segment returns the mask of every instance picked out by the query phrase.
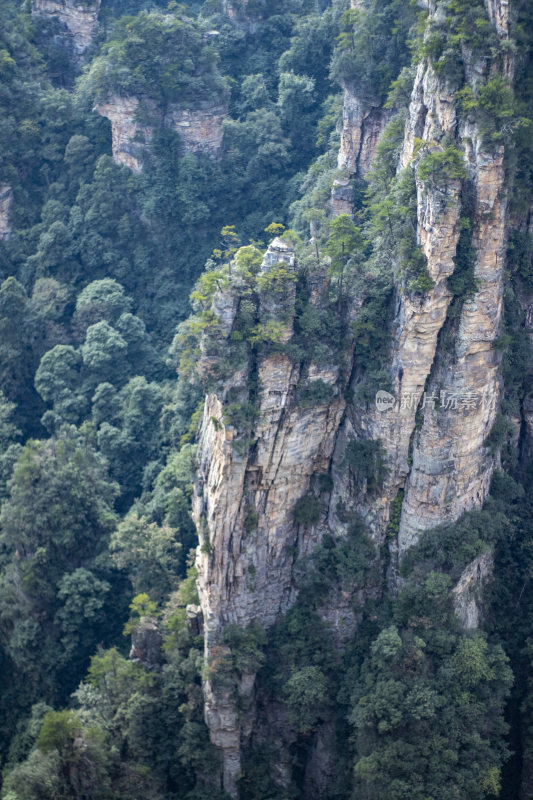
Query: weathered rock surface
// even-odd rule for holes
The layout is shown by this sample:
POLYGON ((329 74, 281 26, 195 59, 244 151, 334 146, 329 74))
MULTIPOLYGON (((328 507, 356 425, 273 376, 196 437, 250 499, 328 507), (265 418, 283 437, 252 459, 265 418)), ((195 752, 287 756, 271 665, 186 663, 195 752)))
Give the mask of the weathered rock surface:
POLYGON ((498 32, 502 36, 507 36, 509 32, 509 0, 485 0, 485 5, 491 21, 495 26, 498 32))
POLYGON ((350 184, 354 176, 363 177, 370 169, 374 160, 379 139, 391 115, 381 107, 372 105, 360 99, 354 87, 344 87, 343 117, 340 146, 338 158, 338 169, 345 174, 336 178, 333 185, 331 201, 332 211, 334 216, 344 213, 352 214, 352 201, 350 184))
POLYGON ((32 14, 36 16, 57 18, 66 28, 65 39, 74 56, 75 60, 79 60, 90 46, 96 33, 101 0, 32 0, 32 14))
POLYGON ((256 12, 251 13, 248 0, 222 0, 222 11, 231 21, 238 28, 252 34, 256 32, 262 15, 256 12))
POLYGON ((344 91, 343 122, 337 168, 364 176, 370 168, 374 159, 379 138, 391 114, 380 107, 372 105, 359 99, 354 89, 345 87, 344 91))
POLYGON ((139 662, 147 669, 153 669, 159 665, 161 660, 161 651, 162 639, 156 619, 152 617, 142 617, 132 632, 132 644, 129 656, 130 660, 139 662))
MULTIPOLYGON (((443 187, 427 187, 418 182, 418 239, 427 258, 428 271, 436 286, 422 296, 398 291, 389 372, 397 406, 390 411, 348 409, 343 428, 339 434, 333 465, 335 489, 332 510, 347 491, 347 478, 341 466, 344 449, 350 438, 366 437, 383 442, 389 471, 382 495, 370 502, 365 497, 358 507, 380 542, 384 534, 391 504, 399 489, 405 489, 398 541, 400 555, 416 542, 421 532, 446 521, 454 520, 467 510, 482 504, 488 492, 494 461, 483 444, 492 427, 499 401, 498 355, 492 345, 498 334, 501 320, 505 248, 506 199, 502 149, 485 146, 474 124, 461 122, 458 132, 475 195, 472 217, 474 223, 473 244, 477 252, 475 272, 479 290, 464 303, 451 356, 439 351, 438 344, 451 298, 446 279, 454 272, 461 210, 460 182, 448 179, 443 187)), ((414 157, 416 140, 432 143, 457 129, 457 112, 453 93, 425 61, 418 66, 405 132, 401 167, 406 167, 414 157)), ((329 523, 339 525, 333 511, 329 523)))
POLYGON ((188 604, 186 607, 186 611, 187 625, 190 632, 193 636, 202 635, 204 630, 203 621, 203 616, 201 606, 194 604, 188 604))
POLYGON ((492 553, 486 552, 474 559, 464 570, 453 590, 455 611, 465 630, 471 630, 478 627, 482 612, 482 591, 485 584, 492 577, 493 563, 492 553))
MULTIPOLYGON (((385 447, 388 475, 380 496, 370 501, 366 497, 356 504, 373 531, 378 542, 382 541, 388 521, 390 506, 399 489, 403 487, 410 468, 411 442, 415 428, 417 411, 423 400, 424 388, 435 359, 439 334, 445 322, 451 296, 446 280, 456 268, 454 262, 459 234, 459 219, 461 208, 459 180, 447 182, 443 190, 417 184, 417 237, 427 259, 428 273, 436 285, 425 294, 412 294, 399 288, 396 292, 389 374, 397 405, 389 411, 381 411, 374 405, 368 409, 355 406, 348 409, 338 440, 333 461, 334 488, 329 523, 336 528, 340 525, 334 511, 338 502, 347 495, 349 477, 342 465, 346 445, 350 439, 362 437, 381 441, 385 447)), ((455 110, 450 108, 451 97, 446 85, 442 86, 429 65, 423 64, 418 70, 406 127, 401 167, 406 167, 413 158, 415 138, 433 141, 455 125, 455 110)))
MULTIPOLYGON (((315 527, 301 527, 294 523, 293 511, 296 501, 308 493, 312 474, 327 472, 345 402, 340 391, 338 371, 312 366, 307 377, 282 352, 264 356, 257 365, 257 394, 258 420, 254 430, 254 444, 243 454, 236 446, 235 431, 225 423, 223 400, 215 394, 207 396, 198 447, 199 472, 194 503, 194 513, 202 541, 209 541, 209 547, 199 547, 197 559, 199 595, 204 617, 206 657, 209 663, 217 649, 223 646, 223 629, 233 622, 244 627, 253 620, 268 629, 294 602, 293 570, 296 561, 316 546, 320 536, 315 527), (296 401, 296 386, 302 380, 323 380, 334 388, 331 399, 308 408, 299 406, 296 401)), ((222 749, 224 761, 224 787, 235 797, 237 776, 240 770, 241 727, 236 713, 234 696, 207 683, 205 687, 205 708, 212 741, 222 749)), ((263 271, 280 260, 276 241, 271 245, 263 263, 263 271)), ((241 699, 250 700, 254 675, 238 688, 241 699)), ((294 255, 286 246, 281 255, 289 267, 294 262, 294 255)))
MULTIPOLYGON (((170 106, 165 115, 161 115, 150 100, 143 100, 151 116, 165 127, 177 132, 186 151, 196 154, 202 154, 215 159, 221 151, 223 136, 223 125, 226 109, 222 103, 200 103, 195 109, 170 106)), ((115 162, 128 167, 134 172, 142 171, 143 159, 152 137, 152 130, 148 125, 140 123, 137 118, 140 102, 139 98, 114 95, 105 102, 99 103, 94 109, 112 122, 112 151, 115 162)))
POLYGON ((142 126, 136 121, 136 113, 139 102, 138 98, 113 96, 108 102, 99 104, 94 108, 100 115, 109 119, 112 127, 112 148, 113 158, 116 163, 128 167, 134 172, 140 172, 142 168, 142 157, 143 147, 148 144, 151 137, 150 130, 142 126))
MULTIPOLYGON (((282 353, 263 355, 255 365, 237 369, 228 384, 206 398, 198 450, 199 470, 193 510, 203 545, 198 551, 199 592, 205 623, 206 657, 209 663, 224 645, 224 629, 230 624, 272 626, 294 602, 298 591, 297 568, 303 555, 311 553, 326 530, 335 538, 345 536, 347 525, 338 515, 341 501, 364 518, 378 548, 384 548, 393 501, 404 492, 397 538, 389 547, 393 558, 388 578, 394 589, 394 558, 410 549, 424 530, 458 519, 466 510, 481 506, 487 494, 495 458, 484 444, 494 421, 500 395, 499 358, 494 345, 501 323, 507 203, 502 148, 484 143, 475 123, 460 117, 452 90, 426 59, 418 67, 407 118, 399 169, 418 165, 424 153, 437 151, 445 134, 463 153, 473 202, 464 209, 462 181, 448 177, 440 183, 417 180, 417 240, 425 255, 433 287, 422 294, 407 290, 401 276, 396 277, 391 348, 387 368, 395 403, 388 411, 350 401, 346 388, 358 388, 357 349, 350 379, 347 367, 311 365, 305 370, 282 353), (388 472, 382 486, 372 494, 354 483, 345 462, 346 445, 353 439, 381 440, 388 472), (477 290, 461 304, 456 319, 447 318, 452 296, 448 282, 456 267, 461 215, 468 213, 472 224, 477 290), (254 402, 259 413, 247 444, 240 448, 237 433, 223 418, 229 388, 245 398, 251 374, 257 387, 254 402), (322 514, 316 525, 297 526, 292 511, 297 500, 306 496, 318 474, 329 474, 334 485, 321 500, 322 514), (298 386, 318 378, 333 388, 330 399, 307 409, 298 404, 298 386)), ((235 694, 208 681, 205 685, 206 717, 213 742, 222 750, 225 789, 237 798, 237 778, 254 715, 254 674, 247 674, 235 688, 241 699, 241 717, 236 713, 235 694)), ((349 177, 367 171, 386 120, 382 109, 365 107, 347 90, 339 165, 348 177, 334 186, 332 202, 335 213, 350 212, 349 177)), ((454 591, 457 614, 466 628, 476 627, 482 612, 478 594, 491 573, 491 556, 485 553, 466 568, 454 591)), ((352 595, 339 589, 320 612, 340 648, 355 634, 358 622, 352 595)), ((313 758, 305 774, 309 796, 322 797, 334 766, 326 721, 312 745, 313 758)), ((238 308, 229 291, 221 292, 214 303, 224 337, 229 337, 238 308)), ((262 708, 262 717, 281 720, 276 741, 286 754, 292 733, 282 711, 262 708)), ((276 766, 281 787, 290 783, 290 765, 282 753, 276 766)), ((504 37, 504 5, 494 2, 490 18, 504 37)), ((323 275, 311 294, 311 303, 319 304, 327 285, 323 275)), ((260 301, 260 319, 275 318, 276 307, 260 301)), ((292 319, 284 304, 285 342, 292 332, 292 319)), ((360 586, 361 599, 380 592, 379 586, 360 586)), ((263 263, 263 270, 281 258, 271 250, 263 263)), ((353 297, 351 316, 356 317, 361 303, 353 297)), ((287 308, 295 300, 288 291, 287 308)), ((484 67, 470 65, 477 75, 484 67)))
POLYGON ((11 233, 10 212, 13 200, 13 193, 11 187, 7 184, 0 184, 0 240, 9 238, 11 233))
POLYGON ((475 276, 478 282, 478 291, 463 304, 453 355, 438 365, 428 389, 429 395, 438 397, 440 406, 435 413, 424 414, 424 422, 413 449, 413 464, 406 487, 399 537, 400 553, 417 540, 419 532, 444 522, 457 519, 464 511, 481 505, 488 493, 494 462, 484 444, 494 422, 499 402, 500 390, 498 369, 500 357, 492 345, 498 335, 501 322, 506 236, 506 195, 502 150, 489 154, 482 149, 476 131, 466 127, 464 136, 474 143, 468 155, 476 192, 475 227, 473 241, 476 252, 475 276))

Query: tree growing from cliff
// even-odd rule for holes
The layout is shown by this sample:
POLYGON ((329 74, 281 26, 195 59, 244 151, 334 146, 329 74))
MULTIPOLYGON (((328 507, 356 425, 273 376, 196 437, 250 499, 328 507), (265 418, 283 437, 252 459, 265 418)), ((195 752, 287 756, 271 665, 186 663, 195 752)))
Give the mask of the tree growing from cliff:
POLYGON ((338 281, 338 302, 342 303, 343 283, 344 272, 349 259, 359 250, 363 250, 364 242, 360 229, 356 227, 351 217, 347 214, 340 214, 331 221, 329 228, 329 235, 326 243, 325 250, 331 259, 331 268, 332 274, 336 276, 338 281))

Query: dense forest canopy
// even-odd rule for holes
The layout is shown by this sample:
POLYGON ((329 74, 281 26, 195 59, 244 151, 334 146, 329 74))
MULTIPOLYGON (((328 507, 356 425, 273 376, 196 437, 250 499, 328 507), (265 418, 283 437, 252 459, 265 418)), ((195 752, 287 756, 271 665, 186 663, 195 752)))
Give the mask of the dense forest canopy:
MULTIPOLYGON (((522 415, 530 402, 533 361, 522 305, 533 289, 531 225, 533 13, 528 0, 512 0, 511 37, 499 38, 482 0, 436 0, 437 13, 403 0, 211 0, 183 3, 142 0, 102 0, 98 20, 81 55, 59 17, 36 12, 37 0, 0 2, 0 669, 0 756, 2 800, 223 800, 219 756, 204 721, 203 683, 230 695, 242 676, 257 675, 257 696, 293 732, 290 778, 280 784, 274 738, 251 737, 238 782, 241 799, 276 800, 310 797, 303 775, 326 725, 338 753, 334 777, 321 797, 340 800, 525 800, 533 795, 533 584, 532 459, 522 415), (378 390, 390 390, 391 325, 400 297, 424 298, 435 286, 416 224, 421 196, 440 195, 442 215, 449 209, 452 183, 462 201, 453 271, 446 284, 451 306, 438 345, 452 353, 463 309, 476 293, 473 184, 463 151, 450 134, 432 143, 415 138, 415 155, 399 168, 416 69, 425 59, 453 97, 469 129, 479 127, 478 151, 502 155, 509 195, 504 320, 496 343, 502 391, 497 419, 482 446, 497 459, 489 495, 482 506, 423 535, 394 574, 391 566, 405 489, 399 488, 381 545, 352 507, 336 506, 347 537, 323 535, 302 562, 292 607, 267 630, 257 623, 228 625, 213 659, 205 661, 194 552, 211 554, 209 537, 193 523, 191 496, 197 476, 198 435, 206 393, 224 395, 224 416, 212 424, 231 428, 236 460, 256 445, 260 359, 271 353, 299 368, 332 366, 345 374, 344 401, 368 407, 378 390), (345 93, 384 122, 370 167, 364 175, 337 162, 345 93), (493 566, 476 629, 464 629, 454 609, 454 588, 470 563, 489 554, 493 566), (322 611, 325 598, 352 590, 358 631, 341 649, 322 611), (118 100, 138 102, 122 131, 124 160, 116 159, 117 132, 95 108, 118 100), (265 272, 263 254, 273 239, 294 253, 297 267, 282 259, 265 272), (214 155, 204 143, 213 134, 202 113, 216 106, 224 142, 214 155), (331 198, 336 185, 348 186, 350 213, 333 213, 331 198), (185 131, 206 123, 201 146, 191 145, 185 131), (249 368, 246 398, 234 377, 249 368), (224 330, 224 309, 235 308, 231 331, 224 330), (127 158, 139 155, 140 169, 129 169, 127 158)), ((347 443, 340 464, 353 496, 377 497, 389 470, 383 443, 362 436, 347 443)), ((291 510, 293 524, 309 529, 318 523, 334 480, 323 470, 291 510)), ((298 408, 310 413, 335 395, 329 383, 319 378, 295 387, 298 408)), ((255 531, 259 511, 245 506, 246 532, 255 531)), ((87 16, 98 3, 66 0, 87 16)))

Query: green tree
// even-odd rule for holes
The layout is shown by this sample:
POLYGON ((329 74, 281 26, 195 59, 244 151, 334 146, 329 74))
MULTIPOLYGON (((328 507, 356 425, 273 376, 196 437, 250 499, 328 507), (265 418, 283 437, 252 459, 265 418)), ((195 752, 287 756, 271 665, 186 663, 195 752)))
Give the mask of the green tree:
POLYGON ((4 500, 6 496, 7 483, 10 477, 15 462, 20 454, 21 446, 18 442, 20 435, 20 431, 16 426, 13 420, 13 415, 16 404, 8 402, 3 392, 0 391, 0 502, 4 500))
POLYGON ((52 711, 45 715, 35 749, 26 762, 15 768, 7 778, 8 796, 18 800, 24 798, 28 800, 64 798, 72 797, 78 800, 104 800, 109 797, 110 786, 109 773, 111 758, 103 735, 97 729, 85 729, 74 711, 65 710, 56 712, 52 711))
POLYGON ((133 513, 123 519, 111 537, 110 548, 114 561, 120 569, 126 569, 135 592, 147 591, 151 596, 159 600, 163 599, 172 589, 177 588, 181 567, 181 545, 177 538, 177 531, 167 526, 158 526, 156 522, 149 523, 145 517, 140 517, 133 513))
MULTIPOLYGON (((21 452, 8 485, 9 495, 0 514, 1 539, 6 555, 1 580, 0 628, 8 657, 16 667, 18 680, 24 681, 24 705, 30 705, 38 698, 53 699, 67 695, 74 687, 96 641, 113 636, 120 620, 107 625, 108 605, 102 606, 111 599, 108 584, 97 559, 106 552, 110 534, 117 523, 113 507, 118 487, 110 481, 101 458, 71 430, 64 430, 59 437, 42 442, 29 441, 21 452)), ((113 603, 120 606, 121 590, 118 583, 113 603)))
POLYGON ((505 728, 503 717, 504 701, 511 683, 511 675, 505 655, 499 646, 489 645, 482 633, 467 634, 458 630, 448 604, 449 578, 435 573, 428 576, 423 588, 409 588, 400 599, 398 618, 406 623, 405 629, 394 625, 382 630, 373 643, 362 667, 359 681, 353 695, 354 705, 351 720, 354 730, 357 756, 355 764, 356 790, 367 798, 390 800, 402 797, 423 800, 428 797, 445 800, 452 796, 484 799, 497 783, 500 768, 506 752, 502 739, 505 728))
POLYGON ((331 221, 329 228, 329 235, 326 243, 325 250, 331 259, 331 272, 338 277, 338 298, 339 304, 342 300, 343 290, 343 277, 346 266, 350 257, 363 247, 363 240, 360 229, 356 227, 349 215, 345 214, 340 214, 331 221))
POLYGON ((70 345, 57 345, 43 355, 35 375, 35 386, 44 402, 52 405, 55 417, 58 421, 77 424, 87 407, 86 399, 81 392, 81 378, 82 358, 80 352, 70 345))
POLYGON ((307 733, 315 728, 322 715, 326 713, 328 702, 328 696, 329 686, 326 678, 318 666, 307 666, 293 673, 283 688, 283 691, 292 721, 301 733, 307 733))
MULTIPOLYGON (((148 383, 144 377, 137 376, 129 381, 116 396, 116 405, 111 399, 111 405, 116 411, 116 417, 112 422, 104 420, 100 425, 96 434, 99 448, 109 461, 111 474, 118 480, 122 490, 122 506, 127 507, 141 488, 143 471, 148 462, 158 454, 161 440, 160 431, 160 415, 163 403, 162 391, 157 383, 148 383)), ((103 404, 102 389, 99 396, 103 404)))
POLYGON ((113 326, 120 316, 131 310, 132 300, 125 295, 124 289, 116 280, 108 278, 90 282, 81 292, 76 299, 76 309, 73 321, 75 326, 84 333, 90 325, 104 321, 113 326))
POLYGON ((81 352, 84 366, 95 382, 105 381, 109 377, 120 380, 127 372, 126 356, 127 352, 127 343, 117 330, 105 321, 101 321, 88 327, 85 340, 81 348, 81 352))
POLYGON ((15 403, 16 421, 24 431, 36 431, 35 418, 39 419, 40 401, 33 387, 32 378, 38 362, 40 347, 38 343, 37 320, 31 308, 27 294, 22 285, 13 277, 9 277, 0 285, 0 382, 4 393, 8 400, 15 403))

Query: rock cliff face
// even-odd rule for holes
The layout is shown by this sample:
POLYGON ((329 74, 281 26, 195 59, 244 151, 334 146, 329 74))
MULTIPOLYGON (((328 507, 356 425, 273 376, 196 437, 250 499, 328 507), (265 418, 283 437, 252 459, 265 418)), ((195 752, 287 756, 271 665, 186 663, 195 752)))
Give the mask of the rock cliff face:
POLYGON ((507 37, 509 33, 509 0, 485 0, 485 4, 491 21, 495 26, 499 35, 502 36, 507 37))
POLYGON ((79 61, 91 44, 97 29, 101 0, 32 0, 32 13, 36 16, 57 18, 65 28, 65 40, 72 52, 74 59, 79 61))
POLYGON ((428 388, 429 396, 439 396, 440 406, 436 413, 425 413, 422 428, 416 437, 413 453, 413 465, 407 483, 399 537, 400 552, 409 547, 420 531, 456 518, 466 510, 480 505, 486 497, 494 464, 484 445, 495 418, 500 392, 498 372, 499 355, 492 345, 498 335, 502 309, 505 245, 506 198, 502 151, 491 154, 482 153, 477 132, 467 129, 476 150, 468 155, 476 192, 475 228, 473 242, 477 253, 475 269, 479 290, 464 302, 452 353, 438 357, 428 388))
POLYGON ((151 617, 142 617, 132 632, 132 643, 129 656, 130 660, 135 662, 139 662, 147 669, 153 669, 159 666, 161 659, 161 647, 162 639, 156 619, 151 617))
MULTIPOLYGON (((199 594, 204 617, 206 658, 209 664, 216 650, 224 647, 223 632, 230 623, 245 626, 253 620, 268 628, 289 608, 295 597, 293 574, 295 562, 317 545, 318 533, 294 522, 293 511, 296 502, 307 494, 313 474, 327 473, 336 435, 345 406, 342 390, 345 381, 339 369, 312 364, 305 370, 293 364, 286 354, 277 353, 262 357, 256 365, 258 421, 254 431, 254 444, 243 453, 236 446, 236 432, 225 420, 224 405, 228 389, 245 388, 250 378, 251 364, 237 374, 221 395, 211 394, 206 399, 199 443, 199 470, 194 509, 200 535, 209 545, 200 547, 197 560, 199 594), (331 388, 331 398, 310 407, 302 407, 297 398, 303 387, 319 380, 331 388)), ((236 797, 236 781, 241 768, 240 752, 246 726, 239 721, 233 691, 221 690, 207 680, 205 686, 206 717, 213 742, 222 750, 224 762, 224 788, 236 797)), ((281 260, 294 269, 294 252, 276 240, 266 253, 262 269, 263 274, 281 260)), ((223 336, 230 337, 238 308, 220 298, 215 310, 221 321, 223 336)), ((242 676, 238 690, 241 704, 247 709, 252 703, 254 673, 242 676)), ((291 317, 294 313, 294 293, 285 300, 288 321, 282 337, 288 339, 291 333, 291 317)), ((262 301, 259 310, 261 320, 275 317, 279 310, 262 301)), ((311 302, 319 305, 325 287, 319 283, 311 302)))
MULTIPOLYGON (((208 664, 225 651, 224 632, 229 624, 272 626, 294 601, 298 591, 297 570, 303 556, 311 552, 326 531, 334 537, 346 536, 346 525, 338 514, 339 504, 347 503, 363 517, 378 549, 390 548, 389 582, 395 590, 395 564, 426 530, 458 518, 467 510, 481 505, 487 495, 495 459, 485 442, 495 419, 500 397, 499 356, 494 344, 501 324, 507 203, 502 147, 485 142, 475 122, 459 114, 453 91, 426 58, 418 67, 406 123, 399 170, 413 164, 416 172, 424 154, 444 151, 441 142, 452 141, 463 157, 467 177, 446 176, 440 181, 417 180, 417 240, 425 256, 433 287, 421 294, 407 290, 400 276, 395 280, 391 344, 387 367, 392 394, 389 410, 349 401, 358 385, 357 346, 345 354, 343 369, 334 360, 326 366, 294 364, 285 354, 267 355, 238 369, 220 390, 207 396, 199 443, 199 468, 194 511, 202 545, 198 550, 199 592, 205 623, 205 651, 208 664), (344 462, 347 443, 363 439, 381 442, 388 474, 374 494, 355 487, 344 462), (449 313, 453 296, 448 279, 456 271, 461 220, 466 215, 471 221, 475 290, 449 313), (245 446, 236 448, 235 432, 224 419, 229 396, 238 392, 246 399, 249 384, 255 385, 257 417, 245 446), (312 489, 320 499, 320 518, 305 526, 297 524, 292 509, 312 489), (330 388, 328 399, 306 408, 299 400, 301 386, 320 380, 330 388), (394 501, 404 497, 395 540, 384 544, 394 501), (323 496, 315 489, 318 476, 329 475, 329 485, 323 496)), ((250 671, 231 690, 208 679, 205 684, 206 718, 212 739, 222 753, 224 786, 232 797, 238 797, 237 781, 242 753, 254 724, 254 671, 250 671)), ((344 124, 339 164, 350 175, 365 174, 387 117, 381 109, 363 107, 354 94, 346 90, 344 124)), ((479 617, 478 588, 491 572, 489 554, 468 565, 455 589, 456 612, 466 628, 476 627, 479 617)), ((332 763, 326 723, 313 745, 314 759, 306 778, 311 796, 322 797, 332 763)), ((340 593, 320 613, 334 633, 339 646, 354 632, 357 622, 340 593)), ((229 289, 215 297, 213 310, 225 340, 231 336, 239 304, 229 289)), ((488 12, 500 36, 507 36, 505 4, 494 2, 488 12)), ((328 290, 327 276, 316 274, 310 302, 319 306, 328 290)), ((339 182, 333 192, 333 212, 350 211, 349 200, 339 182)), ((293 297, 288 293, 283 342, 292 334, 293 297)), ((280 756, 279 781, 286 784, 288 767, 280 756)), ((356 319, 361 303, 352 296, 350 315, 356 319)), ((280 730, 286 728, 281 712, 271 711, 280 730)), ((263 271, 281 254, 264 258, 263 271)), ((469 64, 472 74, 479 74, 484 65, 469 64)), ((275 314, 263 298, 263 315, 275 314)), ((376 588, 359 587, 364 594, 376 588)))
MULTIPOLYGON (((533 397, 530 392, 524 399, 522 406, 523 434, 521 445, 521 457, 524 464, 531 464, 533 461, 533 397)), ((527 290, 523 287, 520 287, 517 298, 522 312, 524 322, 524 326, 527 333, 532 347, 533 347, 533 293, 527 290)), ((533 208, 530 208, 526 219, 522 227, 524 233, 527 233, 533 240, 533 208)))
MULTIPOLYGON (((428 270, 435 287, 421 297, 397 290, 389 373, 397 404, 389 411, 374 410, 369 413, 349 408, 339 439, 339 454, 349 436, 365 435, 382 441, 387 453, 388 476, 383 494, 375 502, 364 504, 360 509, 378 537, 384 533, 391 504, 399 489, 405 489, 398 540, 400 555, 416 542, 421 531, 458 518, 464 511, 481 505, 487 495, 494 462, 484 443, 492 427, 499 401, 498 354, 493 347, 501 322, 506 232, 506 192, 502 148, 485 146, 475 125, 459 118, 453 92, 435 74, 430 63, 423 61, 418 68, 406 125, 401 166, 409 165, 415 154, 415 141, 432 143, 455 133, 464 155, 474 194, 473 208, 469 210, 474 227, 472 243, 476 251, 475 274, 478 290, 465 300, 449 352, 445 324, 451 297, 446 280, 454 272, 462 207, 459 180, 447 180, 445 185, 430 187, 417 180, 418 208, 418 240, 427 259, 428 270)), ((346 489, 338 468, 335 490, 341 498, 346 489)))
POLYGON ((12 188, 7 184, 0 184, 0 239, 7 239, 11 233, 11 226, 9 216, 13 198, 12 188))
POLYGON ((482 608, 481 596, 485 583, 491 578, 493 567, 493 561, 491 553, 487 552, 478 557, 467 566, 463 572, 453 591, 455 610, 465 630, 471 630, 477 628, 479 624, 482 608))
POLYGON ((249 8, 249 4, 248 0, 222 0, 222 11, 232 22, 238 28, 252 34, 256 32, 261 16, 260 14, 252 13, 249 8))
POLYGON ((358 97, 356 87, 345 86, 344 91, 343 118, 337 168, 345 174, 335 179, 332 190, 332 210, 334 215, 352 212, 352 205, 350 183, 355 176, 364 177, 371 167, 376 154, 376 150, 379 139, 390 117, 389 113, 381 107, 369 104, 358 97))
MULTIPOLYGON (((214 158, 218 156, 222 148, 223 132, 223 123, 226 111, 225 106, 219 103, 201 103, 195 109, 171 106, 163 116, 150 100, 143 102, 149 110, 152 118, 160 120, 160 124, 177 132, 186 151, 214 158)), ((115 162, 126 166, 136 173, 142 171, 143 157, 151 141, 152 131, 149 126, 141 124, 137 119, 137 113, 140 101, 137 97, 123 97, 116 95, 94 107, 97 112, 111 121, 112 131, 112 151, 115 162)))

